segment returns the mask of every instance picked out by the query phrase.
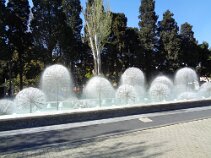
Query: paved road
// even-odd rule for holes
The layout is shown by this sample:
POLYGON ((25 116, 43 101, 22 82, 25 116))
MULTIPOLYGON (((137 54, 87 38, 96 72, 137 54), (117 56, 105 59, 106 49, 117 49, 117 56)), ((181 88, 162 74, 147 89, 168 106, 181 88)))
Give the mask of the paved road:
POLYGON ((108 137, 114 135, 151 128, 169 125, 178 123, 182 122, 186 122, 194 120, 198 120, 211 117, 211 107, 205 107, 203 108, 198 108, 167 112, 132 116, 110 119, 77 123, 53 126, 37 128, 27 129, 5 132, 0 132, 0 153, 4 154, 9 153, 14 153, 22 151, 26 151, 30 149, 34 149, 52 147, 61 146, 67 144, 72 144, 76 143, 78 144, 83 143, 89 141, 93 141, 97 138, 102 137, 108 137))

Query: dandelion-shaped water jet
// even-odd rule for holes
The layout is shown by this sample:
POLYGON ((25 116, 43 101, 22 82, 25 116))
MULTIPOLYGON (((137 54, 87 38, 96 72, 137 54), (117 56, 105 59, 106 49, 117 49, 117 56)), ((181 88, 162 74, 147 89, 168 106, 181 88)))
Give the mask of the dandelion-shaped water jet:
POLYGON ((15 103, 16 103, 18 109, 24 111, 28 109, 29 109, 30 113, 31 113, 35 110, 41 109, 45 107, 46 105, 46 97, 44 93, 40 90, 39 89, 30 87, 30 88, 23 89, 23 90, 18 93, 15 99, 15 103))
POLYGON ((114 97, 114 93, 115 93, 114 89, 109 81, 103 77, 98 76, 94 76, 96 77, 91 78, 88 82, 84 89, 83 94, 84 97, 88 99, 98 99, 99 101, 99 106, 101 106, 102 100, 103 99, 113 98, 114 97))
POLYGON ((5 99, 1 99, 3 100, 0 100, 0 115, 8 115, 13 114, 15 109, 15 105, 13 101, 5 99))
POLYGON ((146 87, 145 86, 145 78, 144 74, 140 69, 133 67, 132 68, 128 68, 123 74, 121 77, 122 86, 123 85, 130 85, 135 87, 136 86, 146 87))
POLYGON ((159 102, 169 100, 171 94, 171 90, 168 85, 161 83, 154 83, 156 84, 152 84, 149 90, 149 95, 152 101, 159 102))
POLYGON ((135 102, 137 98, 137 93, 134 87, 130 85, 121 85, 117 90, 116 94, 116 98, 120 100, 120 101, 123 100, 125 104, 128 104, 130 102, 135 103, 135 102))
POLYGON ((137 95, 136 97, 140 99, 146 98, 145 97, 145 78, 144 73, 139 69, 134 67, 130 67, 132 68, 129 68, 125 71, 121 77, 121 85, 129 85, 133 87, 134 87, 135 90, 137 95))
POLYGON ((189 68, 185 67, 187 68, 183 68, 179 70, 178 70, 175 76, 175 86, 177 90, 178 93, 185 92, 183 91, 189 92, 193 91, 198 90, 199 86, 198 77, 196 73, 193 69, 189 68))
POLYGON ((211 96, 211 82, 207 82, 203 84, 202 84, 199 90, 199 95, 203 98, 210 98, 211 96))
POLYGON ((166 85, 170 88, 173 88, 173 83, 168 77, 164 76, 159 76, 155 78, 151 84, 154 85, 152 84, 161 83, 166 85))
POLYGON ((70 73, 67 68, 61 65, 56 64, 47 68, 46 69, 43 74, 41 80, 41 88, 42 90, 46 95, 48 101, 56 101, 57 105, 57 111, 59 107, 59 102, 64 100, 73 96, 72 89, 72 80, 70 74, 70 73))

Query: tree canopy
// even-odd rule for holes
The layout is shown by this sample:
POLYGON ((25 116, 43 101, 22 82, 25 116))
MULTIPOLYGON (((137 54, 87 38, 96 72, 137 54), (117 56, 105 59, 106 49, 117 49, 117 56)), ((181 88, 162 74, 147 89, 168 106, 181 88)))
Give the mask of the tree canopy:
POLYGON ((179 26, 174 18, 174 14, 168 9, 159 22, 155 9, 155 0, 140 0, 139 17, 133 17, 139 19, 138 28, 128 27, 127 24, 128 19, 124 13, 113 13, 103 0, 87 0, 86 7, 83 9, 79 0, 32 0, 33 5, 29 7, 29 0, 23 0, 19 1, 15 0, 0 0, 0 97, 4 97, 5 93, 12 94, 12 91, 18 91, 27 86, 38 86, 41 73, 46 66, 56 63, 60 63, 65 65, 72 73, 76 86, 82 86, 88 79, 94 75, 103 75, 109 78, 113 83, 117 83, 121 74, 129 67, 137 67, 142 69, 145 73, 148 80, 156 73, 162 72, 170 75, 176 71, 176 69, 186 66, 196 69, 200 76, 211 77, 211 51, 208 42, 199 43, 194 35, 194 27, 190 23, 186 22, 179 26), (85 14, 82 22, 81 13, 85 14))

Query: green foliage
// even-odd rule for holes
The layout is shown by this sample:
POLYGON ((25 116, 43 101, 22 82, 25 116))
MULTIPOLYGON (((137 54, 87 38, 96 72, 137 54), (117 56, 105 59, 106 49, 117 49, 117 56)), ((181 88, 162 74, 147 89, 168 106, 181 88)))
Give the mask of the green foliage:
POLYGON ((80 0, 63 0, 62 3, 63 13, 64 11, 65 17, 65 23, 60 37, 60 43, 62 50, 63 54, 62 58, 63 64, 64 62, 67 67, 71 63, 74 65, 78 61, 80 56, 78 52, 82 52, 83 48, 82 40, 81 35, 82 24, 82 20, 80 17, 80 16, 82 9, 80 4, 80 0))
POLYGON ((8 52, 6 41, 6 21, 5 21, 6 19, 5 18, 7 13, 6 11, 5 4, 5 0, 1 0, 0 3, 0 59, 8 60, 6 59, 10 58, 10 54, 8 52))
POLYGON ((28 0, 23 0, 19 1, 15 0, 9 0, 7 6, 8 13, 7 18, 8 30, 7 35, 8 33, 9 47, 9 48, 12 53, 17 52, 18 56, 18 61, 17 66, 18 66, 17 70, 20 77, 20 89, 24 88, 23 87, 23 75, 24 57, 28 50, 31 45, 30 41, 30 33, 27 32, 28 28, 28 24, 29 18, 30 9, 29 5, 28 0))
POLYGON ((199 60, 199 52, 196 39, 194 37, 194 33, 192 29, 193 28, 189 23, 185 23, 181 25, 180 35, 182 43, 181 48, 182 52, 181 63, 182 61, 183 65, 186 65, 190 67, 194 67, 194 68, 198 65, 200 61, 199 60))
POLYGON ((158 41, 156 31, 157 31, 157 27, 156 25, 158 17, 155 12, 155 1, 153 0, 141 0, 141 5, 139 10, 140 16, 139 14, 140 23, 139 21, 140 33, 140 41, 143 48, 144 54, 144 68, 148 78, 150 77, 152 72, 153 72, 154 66, 155 68, 154 56, 157 51, 157 43, 158 41))
POLYGON ((201 43, 203 44, 198 45, 199 62, 199 65, 196 66, 198 67, 196 67, 198 71, 198 72, 201 76, 210 77, 211 77, 211 50, 209 50, 209 44, 206 42, 201 43))
POLYGON ((104 46, 108 40, 108 38, 111 32, 111 26, 112 18, 111 14, 109 10, 104 8, 103 4, 103 0, 91 1, 90 0, 87 2, 86 11, 84 15, 86 28, 85 26, 85 29, 86 35, 88 38, 89 44, 91 48, 94 61, 94 72, 97 76, 98 75, 101 73, 101 54, 104 46))
POLYGON ((173 73, 177 68, 187 66, 195 68, 201 76, 211 77, 211 51, 207 42, 198 44, 194 36, 193 26, 187 22, 181 25, 180 33, 172 12, 168 11, 165 12, 162 20, 157 23, 158 17, 155 12, 155 0, 141 0, 141 5, 139 9, 140 15, 139 29, 127 27, 127 17, 122 13, 111 13, 103 4, 103 0, 87 0, 86 9, 84 13, 85 21, 85 34, 83 38, 81 34, 82 22, 80 15, 82 8, 79 0, 33 0, 32 14, 31 15, 28 0, 8 0, 8 5, 5 7, 5 0, 0 0, 0 97, 4 95, 5 86, 9 93, 12 86, 17 92, 24 87, 31 86, 38 86, 41 73, 46 66, 55 63, 60 63, 66 65, 71 71, 76 86, 82 86, 93 76, 93 72, 100 76, 102 63, 102 71, 107 78, 114 83, 117 83, 121 74, 126 68, 134 66, 143 69, 147 75, 147 80, 151 77, 155 70, 167 73, 173 73))
POLYGON ((74 38, 79 42, 81 42, 81 35, 82 23, 82 19, 80 18, 80 14, 82 10, 81 3, 80 5, 80 0, 62 0, 63 11, 65 14, 66 18, 66 22, 71 28, 73 32, 74 38))
POLYGON ((43 59, 43 62, 47 65, 54 62, 53 61, 60 55, 60 50, 58 44, 58 40, 60 36, 63 25, 64 15, 62 14, 61 5, 61 1, 51 0, 53 1, 43 0, 33 0, 33 9, 32 7, 33 18, 31 22, 31 28, 33 36, 34 50, 35 51, 39 52, 43 59))
POLYGON ((126 35, 127 19, 124 14, 118 13, 112 13, 112 17, 111 32, 109 36, 109 40, 105 46, 106 49, 103 51, 102 58, 103 71, 109 79, 114 80, 112 81, 117 82, 118 78, 118 72, 124 71, 124 68, 128 66, 128 61, 126 57, 125 51, 126 35))
POLYGON ((110 34, 111 30, 111 14, 109 10, 105 10, 104 6, 103 5, 103 0, 96 0, 90 5, 87 4, 87 5, 85 17, 87 27, 86 27, 89 38, 90 36, 94 41, 96 34, 98 38, 98 42, 100 49, 101 47, 101 50, 105 43, 108 39, 107 39, 110 34))
POLYGON ((180 64, 180 60, 179 62, 180 57, 181 47, 181 42, 178 34, 179 28, 174 18, 173 17, 174 14, 167 10, 163 15, 163 20, 158 22, 158 31, 160 39, 160 55, 162 56, 161 59, 161 66, 160 64, 161 70, 164 70, 165 72, 172 73, 176 71, 179 68, 180 64))
POLYGON ((126 50, 128 51, 129 57, 129 65, 135 67, 143 68, 144 66, 144 53, 142 45, 140 43, 139 36, 139 32, 138 28, 127 28, 126 31, 126 50))

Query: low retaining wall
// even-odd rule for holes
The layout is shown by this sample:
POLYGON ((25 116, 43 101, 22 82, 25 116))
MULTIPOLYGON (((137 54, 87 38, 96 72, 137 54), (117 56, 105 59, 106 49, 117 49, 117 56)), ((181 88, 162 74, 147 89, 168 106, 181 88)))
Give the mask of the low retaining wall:
POLYGON ((38 116, 29 116, 17 118, 14 118, 0 119, 0 131, 14 130, 19 129, 37 127, 45 126, 62 124, 69 123, 79 122, 95 120, 110 118, 125 116, 142 114, 149 113, 175 110, 191 108, 197 107, 210 106, 211 104, 211 100, 196 100, 198 101, 193 101, 183 102, 160 104, 144 105, 135 105, 124 107, 119 107, 111 109, 112 108, 108 108, 97 110, 92 110, 84 111, 70 112, 55 114, 44 115, 38 116))

